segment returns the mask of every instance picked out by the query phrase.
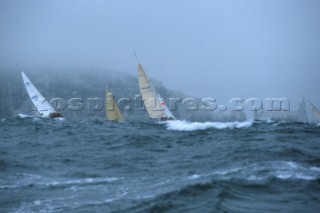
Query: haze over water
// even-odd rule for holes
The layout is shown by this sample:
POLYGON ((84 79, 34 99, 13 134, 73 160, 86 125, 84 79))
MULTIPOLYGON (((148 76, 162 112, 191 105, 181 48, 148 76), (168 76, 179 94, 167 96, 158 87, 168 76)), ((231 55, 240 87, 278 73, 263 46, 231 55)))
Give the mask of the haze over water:
POLYGON ((225 104, 231 98, 237 97, 246 98, 286 97, 290 99, 296 107, 304 95, 320 105, 318 98, 320 72, 319 67, 320 46, 318 40, 320 36, 319 10, 320 4, 318 0, 302 1, 297 0, 289 1, 266 1, 242 0, 235 2, 226 0, 208 1, 210 0, 198 1, 169 0, 157 1, 140 0, 132 2, 121 0, 111 1, 61 1, 63 0, 45 2, 33 1, 6 0, 1 2, 0 13, 0 24, 2 31, 0 38, 0 56, 1 69, 18 73, 17 64, 28 73, 35 72, 61 72, 66 75, 70 72, 91 72, 95 70, 104 70, 136 74, 136 62, 132 51, 135 50, 150 77, 162 81, 168 88, 182 91, 186 94, 201 97, 214 97, 225 104))

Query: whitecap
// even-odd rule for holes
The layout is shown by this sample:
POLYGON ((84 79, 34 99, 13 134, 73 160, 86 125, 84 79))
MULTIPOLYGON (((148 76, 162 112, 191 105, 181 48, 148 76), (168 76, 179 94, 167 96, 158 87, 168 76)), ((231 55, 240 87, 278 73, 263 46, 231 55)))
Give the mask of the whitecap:
POLYGON ((286 164, 286 165, 294 169, 296 169, 298 167, 297 163, 290 161, 284 163, 286 164))
POLYGON ((297 179, 310 181, 312 180, 316 180, 317 178, 313 176, 308 175, 303 173, 293 172, 295 171, 286 172, 282 171, 278 171, 276 175, 276 177, 283 180, 292 179, 297 179))
POLYGON ((310 167, 310 170, 320 172, 320 168, 318 167, 310 167))
POLYGON ((17 188, 21 186, 18 185, 0 185, 0 189, 4 189, 13 188, 17 188))
POLYGON ((38 200, 36 200, 32 202, 36 205, 41 205, 42 203, 42 201, 38 200))
POLYGON ((191 122, 183 120, 177 120, 175 121, 169 121, 165 123, 167 128, 167 130, 188 131, 192 131, 203 130, 214 128, 215 129, 227 129, 242 128, 246 128, 252 126, 253 122, 254 121, 236 122, 238 121, 232 122, 225 122, 227 123, 219 122, 202 122, 204 123, 198 122, 191 122))
POLYGON ((18 114, 17 117, 22 118, 32 118, 35 117, 27 114, 26 114, 18 114))
POLYGON ((283 180, 300 180, 311 181, 316 180, 320 178, 320 167, 311 167, 304 164, 299 163, 290 161, 270 161, 266 162, 256 163, 234 167, 224 169, 215 171, 207 174, 203 174, 202 177, 209 176, 219 179, 229 180, 230 179, 241 179, 255 182, 260 181, 266 180, 270 178, 275 178, 283 180))
POLYGON ((189 180, 199 179, 201 176, 199 174, 195 174, 188 177, 189 180))
POLYGON ((269 124, 270 123, 274 123, 275 121, 270 118, 268 118, 265 122, 269 124))
POLYGON ((119 180, 123 179, 122 178, 112 177, 107 177, 105 178, 92 178, 80 179, 72 180, 62 181, 60 182, 56 181, 50 182, 45 184, 45 186, 64 186, 68 185, 83 184, 90 184, 94 183, 95 184, 99 184, 107 182, 111 182, 119 180))
POLYGON ((54 121, 65 121, 67 120, 63 117, 56 117, 58 118, 53 118, 54 121))

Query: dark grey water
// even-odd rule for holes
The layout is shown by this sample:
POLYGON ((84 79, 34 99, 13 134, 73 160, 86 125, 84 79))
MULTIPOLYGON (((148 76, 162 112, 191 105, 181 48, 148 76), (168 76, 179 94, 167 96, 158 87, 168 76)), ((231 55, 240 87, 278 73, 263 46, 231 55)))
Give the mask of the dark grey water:
POLYGON ((84 123, 62 122, 43 119, 27 118, 13 118, 0 121, 0 212, 174 212, 245 212, 320 212, 320 127, 312 124, 286 123, 190 123, 179 121, 158 124, 154 123, 116 123, 99 121, 84 123))

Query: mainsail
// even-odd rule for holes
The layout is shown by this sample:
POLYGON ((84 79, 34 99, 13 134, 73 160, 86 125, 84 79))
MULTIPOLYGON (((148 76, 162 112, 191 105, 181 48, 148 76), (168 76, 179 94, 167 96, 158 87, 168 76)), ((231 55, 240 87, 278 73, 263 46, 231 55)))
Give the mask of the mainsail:
POLYGON ((22 71, 22 75, 24 83, 24 84, 31 100, 34 105, 39 113, 40 113, 41 117, 52 117, 53 114, 57 114, 54 109, 48 102, 35 87, 26 75, 22 71))
POLYGON ((175 118, 167 107, 162 99, 156 92, 153 86, 148 78, 145 73, 144 69, 143 69, 141 64, 139 62, 138 67, 138 76, 140 92, 142 96, 144 103, 145 106, 150 117, 150 118, 155 119, 167 120, 168 119, 174 120, 175 118))
POLYGON ((117 121, 119 122, 124 120, 122 115, 114 99, 113 94, 106 89, 105 98, 105 102, 106 118, 111 121, 117 121))
POLYGON ((316 117, 320 120, 320 111, 315 107, 316 106, 312 104, 310 100, 308 100, 308 101, 312 107, 312 110, 316 117))

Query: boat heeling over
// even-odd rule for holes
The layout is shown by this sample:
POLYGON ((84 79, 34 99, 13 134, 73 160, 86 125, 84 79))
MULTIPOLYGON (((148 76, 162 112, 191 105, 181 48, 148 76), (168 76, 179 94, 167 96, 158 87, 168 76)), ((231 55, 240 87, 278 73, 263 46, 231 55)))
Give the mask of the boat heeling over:
POLYGON ((139 87, 142 98, 144 102, 145 108, 146 108, 149 115, 150 119, 156 119, 161 121, 176 120, 172 113, 171 112, 165 104, 165 103, 158 93, 155 90, 152 84, 145 73, 144 69, 140 63, 138 63, 138 73, 139 87))
POLYGON ((63 117, 61 113, 55 111, 54 109, 49 103, 36 88, 32 83, 28 77, 27 77, 23 71, 22 70, 22 75, 23 81, 29 96, 33 104, 39 113, 41 117, 50 118, 61 118, 63 117))

